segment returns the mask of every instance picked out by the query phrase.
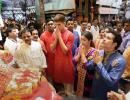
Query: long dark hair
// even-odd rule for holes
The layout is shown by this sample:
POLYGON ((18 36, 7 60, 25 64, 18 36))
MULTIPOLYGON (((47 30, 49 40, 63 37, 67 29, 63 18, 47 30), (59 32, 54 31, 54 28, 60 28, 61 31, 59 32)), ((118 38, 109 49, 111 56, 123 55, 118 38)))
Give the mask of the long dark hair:
POLYGON ((83 32, 82 35, 86 37, 89 41, 91 41, 90 45, 91 47, 95 47, 93 40, 93 36, 91 32, 87 31, 85 32, 83 32))

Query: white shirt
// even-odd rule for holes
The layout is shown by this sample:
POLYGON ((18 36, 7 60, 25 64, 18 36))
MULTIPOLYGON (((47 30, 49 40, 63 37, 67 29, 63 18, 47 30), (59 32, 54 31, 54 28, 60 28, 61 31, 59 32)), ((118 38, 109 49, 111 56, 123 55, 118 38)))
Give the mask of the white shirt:
POLYGON ((18 45, 20 44, 20 39, 17 38, 17 41, 13 39, 7 37, 5 42, 4 45, 4 49, 7 50, 14 56, 14 54, 18 45))
POLYGON ((129 91, 126 95, 126 100, 129 100, 130 98, 130 93, 129 91))
POLYGON ((2 40, 1 29, 0 31, 0 42, 2 40))
POLYGON ((47 68, 47 65, 45 56, 43 51, 42 50, 41 44, 39 42, 33 41, 32 40, 31 45, 29 45, 25 43, 21 43, 19 47, 17 49, 15 53, 14 59, 15 57, 16 62, 19 66, 20 67, 32 67, 43 68, 47 68))
POLYGON ((91 32, 93 35, 93 40, 96 40, 99 36, 99 27, 97 26, 96 28, 93 24, 91 27, 91 32))

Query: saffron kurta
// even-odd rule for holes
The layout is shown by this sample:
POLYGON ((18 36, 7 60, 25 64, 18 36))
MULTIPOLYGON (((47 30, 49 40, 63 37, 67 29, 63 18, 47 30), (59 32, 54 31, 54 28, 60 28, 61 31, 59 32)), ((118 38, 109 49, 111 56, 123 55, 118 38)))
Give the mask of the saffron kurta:
POLYGON ((60 83, 65 83, 72 84, 74 80, 74 69, 72 61, 72 49, 74 41, 74 37, 72 33, 66 29, 65 30, 62 34, 61 32, 61 36, 67 48, 69 49, 67 53, 65 54, 62 50, 60 46, 59 41, 58 43, 55 50, 54 51, 54 55, 55 57, 54 62, 55 60, 54 69, 54 81, 60 83))
POLYGON ((51 45, 53 41, 53 37, 51 32, 47 31, 46 31, 41 35, 40 39, 44 42, 46 50, 47 50, 46 56, 47 64, 48 65, 46 70, 46 74, 50 76, 51 77, 53 77, 54 67, 54 54, 55 53, 51 52, 50 45, 51 45))

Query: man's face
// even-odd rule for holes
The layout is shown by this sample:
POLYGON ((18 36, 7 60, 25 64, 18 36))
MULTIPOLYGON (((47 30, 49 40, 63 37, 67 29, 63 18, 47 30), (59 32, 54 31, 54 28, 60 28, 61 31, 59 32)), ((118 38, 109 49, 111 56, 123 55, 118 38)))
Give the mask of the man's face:
POLYGON ((37 41, 38 39, 38 32, 39 31, 35 30, 33 31, 32 32, 32 40, 37 41))
POLYGON ((120 23, 118 24, 117 25, 117 30, 121 31, 122 29, 122 24, 120 23))
POLYGON ((10 37, 14 39, 16 39, 18 36, 17 29, 12 29, 12 30, 9 34, 10 37))
POLYGON ((56 27, 58 27, 60 31, 63 31, 65 27, 65 24, 64 23, 59 21, 60 22, 55 22, 56 27))
POLYGON ((130 31, 130 23, 125 23, 124 26, 125 33, 126 32, 130 31))
POLYGON ((74 21, 74 26, 75 28, 78 24, 78 22, 76 21, 74 21))
POLYGON ((104 38, 103 42, 104 48, 105 51, 109 51, 113 50, 116 46, 116 43, 113 42, 114 38, 113 34, 111 33, 107 33, 105 37, 104 38))
POLYGON ((87 29, 90 30, 91 28, 91 24, 89 22, 87 25, 87 29))
POLYGON ((50 31, 53 32, 54 30, 54 22, 53 21, 49 21, 47 24, 47 28, 49 32, 50 31))
POLYGON ((94 20, 93 25, 96 26, 98 25, 98 20, 94 20))
POLYGON ((83 22, 81 25, 81 28, 84 30, 86 30, 87 26, 87 22, 83 22))
POLYGON ((31 45, 31 38, 32 40, 31 33, 29 32, 24 33, 22 34, 22 38, 25 43, 29 45, 31 45))
POLYGON ((72 21, 68 21, 66 25, 68 29, 68 30, 72 31, 74 27, 74 22, 72 21))

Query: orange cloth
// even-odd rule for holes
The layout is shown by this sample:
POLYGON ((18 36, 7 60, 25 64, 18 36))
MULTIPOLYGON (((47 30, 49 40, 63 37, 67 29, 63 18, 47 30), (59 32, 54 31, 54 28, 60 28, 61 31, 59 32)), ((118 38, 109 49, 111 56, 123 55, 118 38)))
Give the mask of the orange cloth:
POLYGON ((13 68, 10 68, 6 67, 8 68, 0 66, 0 97, 1 97, 5 90, 7 86, 11 80, 12 79, 12 75, 14 72, 13 68))
POLYGON ((55 53, 55 57, 54 72, 54 81, 59 83, 63 83, 72 84, 74 80, 74 67, 72 61, 72 48, 74 40, 74 37, 72 33, 66 29, 62 34, 61 32, 61 36, 65 44, 68 49, 68 51, 65 55, 63 52, 61 48, 59 43, 58 43, 54 53, 55 53))
POLYGON ((46 31, 43 33, 42 34, 40 38, 42 42, 43 41, 45 45, 45 47, 47 51, 46 55, 47 65, 46 74, 50 76, 51 77, 53 77, 54 68, 53 70, 54 66, 53 67, 54 63, 54 53, 51 52, 50 45, 52 44, 53 40, 53 38, 52 33, 51 33, 47 31, 46 31))
POLYGON ((7 64, 11 63, 13 60, 13 56, 6 50, 0 50, 0 59, 3 60, 4 63, 7 64))
POLYGON ((56 94, 55 90, 52 88, 51 87, 48 83, 47 81, 42 81, 40 84, 40 85, 35 92, 32 93, 34 94, 29 95, 27 95, 21 99, 24 100, 36 100, 36 98, 40 97, 45 99, 46 100, 62 100, 62 98, 56 94))
POLYGON ((32 92, 27 94, 26 93, 24 94, 20 94, 18 93, 22 91, 18 91, 11 93, 11 94, 6 96, 6 94, 4 97, 0 98, 0 100, 17 100, 15 99, 20 100, 36 100, 37 99, 38 100, 39 97, 45 100, 62 100, 63 98, 58 95, 57 94, 53 87, 44 79, 39 83, 39 84, 37 88, 32 90, 32 92))

